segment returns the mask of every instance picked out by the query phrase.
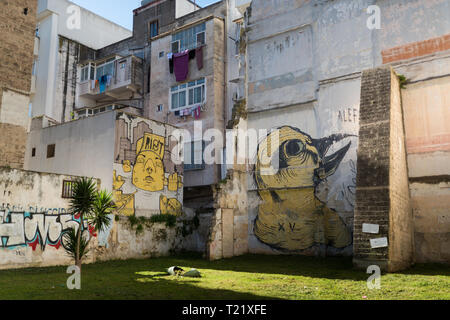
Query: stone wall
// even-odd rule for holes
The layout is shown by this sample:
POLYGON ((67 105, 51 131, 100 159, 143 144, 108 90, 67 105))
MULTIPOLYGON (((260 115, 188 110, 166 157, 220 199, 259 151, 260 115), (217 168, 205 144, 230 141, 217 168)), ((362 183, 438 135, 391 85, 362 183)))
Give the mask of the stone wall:
POLYGON ((383 67, 363 72, 361 90, 360 131, 359 137, 358 164, 354 229, 354 262, 357 267, 365 267, 369 265, 379 265, 383 270, 393 271, 408 267, 413 261, 412 215, 409 204, 409 193, 407 181, 407 169, 403 122, 403 115, 400 97, 400 91, 397 76, 390 67, 383 67), (372 226, 375 230, 366 231, 364 225, 372 226))
POLYGON ((35 29, 36 25, 36 16, 37 0, 19 0, 15 1, 0 1, 0 54, 1 58, 0 65, 0 118, 2 133, 0 140, 2 155, 0 159, 0 165, 18 168, 23 168, 26 139, 26 133, 28 126, 28 110, 31 81, 35 29), (4 96, 8 92, 8 97, 4 96))
POLYGON ((242 255, 248 253, 248 219, 247 180, 247 173, 244 165, 238 166, 228 172, 227 179, 221 183, 216 185, 214 194, 215 206, 215 211, 211 221, 209 238, 207 243, 206 254, 208 259, 214 260, 242 255))

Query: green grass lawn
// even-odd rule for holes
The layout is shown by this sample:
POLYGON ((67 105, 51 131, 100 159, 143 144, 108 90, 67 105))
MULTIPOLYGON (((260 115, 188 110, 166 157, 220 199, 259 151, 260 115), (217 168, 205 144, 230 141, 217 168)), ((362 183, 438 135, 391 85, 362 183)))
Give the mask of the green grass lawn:
POLYGON ((116 261, 83 266, 82 289, 70 291, 66 287, 67 275, 65 267, 57 267, 4 271, 0 271, 0 300, 21 299, 187 299, 195 300, 238 299, 355 299, 359 300, 390 299, 450 299, 450 267, 441 265, 418 265, 411 269, 400 273, 383 275, 381 279, 381 290, 368 290, 366 282, 369 275, 362 271, 353 270, 350 258, 332 258, 322 259, 309 257, 287 256, 269 256, 251 255, 213 262, 206 261, 195 255, 184 255, 175 257, 142 260, 116 261), (169 276, 164 272, 169 266, 183 266, 186 270, 197 268, 204 276, 199 279, 169 276))

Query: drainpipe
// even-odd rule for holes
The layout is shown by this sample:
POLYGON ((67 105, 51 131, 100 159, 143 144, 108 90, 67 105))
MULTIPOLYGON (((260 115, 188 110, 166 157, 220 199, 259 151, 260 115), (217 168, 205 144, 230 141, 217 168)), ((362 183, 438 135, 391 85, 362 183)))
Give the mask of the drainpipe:
MULTIPOLYGON (((63 107, 61 119, 61 123, 65 123, 65 115, 67 104, 68 83, 68 77, 69 59, 70 43, 67 39, 66 41, 68 42, 67 46, 66 59, 65 66, 64 81, 63 100, 63 107)), ((62 40, 61 38, 60 42, 62 40)))

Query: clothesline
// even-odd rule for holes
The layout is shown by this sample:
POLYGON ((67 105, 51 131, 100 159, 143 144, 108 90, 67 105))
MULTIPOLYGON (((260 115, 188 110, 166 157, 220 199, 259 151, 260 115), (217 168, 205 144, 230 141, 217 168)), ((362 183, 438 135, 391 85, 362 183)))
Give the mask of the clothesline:
POLYGON ((92 80, 91 81, 91 90, 94 90, 98 88, 99 86, 100 90, 100 94, 101 93, 105 92, 106 88, 111 86, 112 78, 112 76, 110 75, 104 75, 99 78, 100 79, 92 80))
POLYGON ((203 69, 203 44, 202 46, 189 50, 185 50, 181 52, 177 53, 168 53, 167 57, 169 61, 169 69, 171 74, 175 73, 176 81, 178 82, 182 82, 186 80, 189 72, 189 60, 196 59, 198 70, 203 69))
POLYGON ((206 110, 204 109, 205 105, 203 104, 198 105, 193 107, 187 108, 181 110, 175 111, 175 116, 183 117, 190 116, 190 115, 195 119, 199 119, 201 116, 201 112, 206 110))

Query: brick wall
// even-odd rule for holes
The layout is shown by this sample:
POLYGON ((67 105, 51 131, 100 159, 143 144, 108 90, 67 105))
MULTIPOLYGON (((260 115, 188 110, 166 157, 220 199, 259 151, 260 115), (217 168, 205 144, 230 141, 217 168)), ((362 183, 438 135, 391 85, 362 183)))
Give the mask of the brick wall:
POLYGON ((360 137, 358 155, 357 189, 354 228, 354 262, 356 267, 366 267, 370 265, 379 265, 383 270, 393 271, 406 267, 412 262, 412 235, 411 231, 412 219, 411 211, 409 207, 409 195, 406 156, 404 145, 404 139, 403 118, 401 106, 400 93, 397 77, 389 67, 382 67, 363 72, 362 76, 360 118, 360 137), (379 225, 379 234, 362 233, 363 223, 379 225), (370 239, 388 238, 388 247, 372 248, 370 239))
MULTIPOLYGON (((2 153, 0 160, 0 166, 10 166, 16 168, 22 168, 26 141, 26 129, 22 126, 17 125, 17 114, 10 122, 5 115, 6 113, 10 114, 15 112, 10 109, 16 106, 2 105, 3 97, 3 92, 7 89, 14 91, 17 95, 28 97, 31 85, 31 79, 33 59, 34 40, 35 36, 37 0, 1 0, 0 6, 0 115, 3 110, 2 119, 0 141, 2 153)), ((28 114, 24 113, 19 115, 27 118, 28 114)))
POLYGON ((33 59, 34 37, 36 25, 36 14, 37 0, 1 0, 0 4, 0 81, 1 87, 8 86, 12 88, 27 92, 30 90, 31 82, 31 75, 33 59), (24 8, 28 8, 27 15, 24 14, 24 8))

